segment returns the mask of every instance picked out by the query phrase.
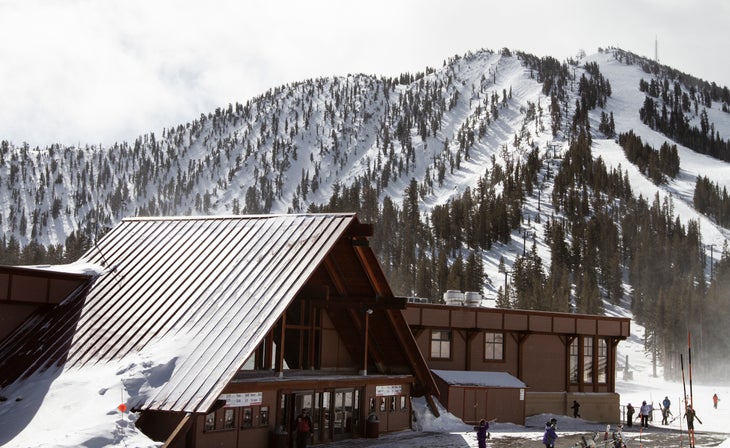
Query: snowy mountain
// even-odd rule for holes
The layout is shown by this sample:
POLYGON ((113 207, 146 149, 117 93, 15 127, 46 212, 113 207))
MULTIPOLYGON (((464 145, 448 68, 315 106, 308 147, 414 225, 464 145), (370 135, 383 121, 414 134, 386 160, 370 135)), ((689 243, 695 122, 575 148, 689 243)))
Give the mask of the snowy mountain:
MULTIPOLYGON (((230 104, 184 125, 141 136, 133 142, 121 142, 108 147, 93 146, 32 148, 3 140, 0 154, 1 229, 6 238, 15 237, 22 248, 33 241, 45 246, 62 243, 74 231, 97 233, 126 216, 187 214, 274 213, 306 211, 309 205, 327 203, 338 186, 349 186, 358 182, 374 186, 381 200, 386 194, 399 203, 411 178, 419 182, 420 210, 424 214, 469 186, 474 188, 486 167, 524 156, 534 147, 543 153, 554 144, 562 152, 570 135, 550 118, 549 80, 562 70, 567 70, 566 98, 562 101, 564 123, 573 112, 580 77, 586 75, 586 63, 596 63, 614 90, 603 107, 590 112, 592 129, 597 129, 602 111, 614 113, 616 133, 632 130, 646 142, 657 148, 668 138, 642 124, 638 116, 646 95, 639 91, 640 81, 654 77, 642 69, 642 59, 627 64, 630 54, 615 49, 562 64, 548 58, 538 61, 533 56, 484 50, 446 61, 442 68, 415 74, 404 74, 398 79, 361 75, 315 79, 275 88, 242 104, 230 104), (554 136, 550 131, 553 126, 561 128, 554 136)), ((686 190, 698 173, 697 163, 708 168, 701 171, 723 187, 730 181, 724 174, 727 165, 712 158, 696 158, 695 153, 680 146, 682 163, 681 184, 660 188, 686 201, 692 197, 686 190)), ((701 106, 719 136, 729 135, 730 115, 722 110, 728 104, 712 100, 709 107, 701 106)), ((698 86, 684 86, 698 97, 702 96, 698 86)), ((687 114, 691 124, 699 124, 700 115, 687 114)))

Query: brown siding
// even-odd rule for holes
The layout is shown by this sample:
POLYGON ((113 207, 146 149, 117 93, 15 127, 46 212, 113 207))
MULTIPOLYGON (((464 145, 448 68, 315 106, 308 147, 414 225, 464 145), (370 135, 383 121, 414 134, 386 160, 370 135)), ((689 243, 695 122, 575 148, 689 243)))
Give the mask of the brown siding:
POLYGON ((443 387, 448 389, 448 400, 445 404, 451 413, 460 418, 467 424, 475 424, 482 418, 489 420, 498 417, 499 421, 503 423, 508 422, 523 425, 525 420, 525 401, 520 399, 520 389, 512 388, 496 388, 453 385, 449 386, 442 382, 443 387))
POLYGON ((448 309, 441 309, 437 308, 435 309, 423 309, 421 319, 422 317, 422 325, 432 327, 440 327, 447 328, 450 326, 448 309))
POLYGON ((468 328, 475 328, 475 317, 474 313, 468 310, 461 308, 458 308, 451 310, 451 327, 468 328))
POLYGON ((488 390, 487 412, 486 413, 487 418, 493 418, 493 416, 499 416, 499 422, 509 422, 522 425, 525 420, 525 401, 520 399, 520 389, 498 388, 488 390))
POLYGON ((0 303, 0 341, 1 341, 24 321, 34 312, 39 308, 39 305, 33 304, 25 304, 21 303, 5 304, 0 303))
POLYGON ((477 320, 477 328, 499 329, 503 329, 503 317, 501 313, 478 313, 477 320))
POLYGON ((552 332, 552 319, 548 316, 530 316, 530 331, 539 332, 552 332))
POLYGON ((575 333, 576 331, 575 319, 571 317, 555 317, 553 324, 553 330, 557 333, 575 333))
MULTIPOLYGON (((366 412, 369 413, 368 404, 373 397, 376 404, 374 413, 377 417, 379 422, 379 431, 382 433, 401 431, 410 428, 411 416, 411 412, 409 400, 406 400, 407 406, 406 410, 397 409, 391 412, 388 405, 393 397, 376 397, 376 384, 368 384, 365 388, 365 396, 366 412), (386 407, 385 411, 382 411, 379 404, 381 399, 385 399, 386 407)), ((400 384, 402 388, 402 394, 409 398, 411 394, 411 385, 397 381, 392 382, 382 384, 400 384)), ((388 380, 380 380, 381 383, 388 380)))
POLYGON ((507 330, 519 330, 523 331, 528 329, 527 321, 527 315, 521 314, 505 314, 504 319, 504 328, 507 330))
POLYGON ((331 321, 326 313, 322 313, 322 324, 321 361, 321 369, 328 369, 336 368, 343 369, 357 369, 358 367, 353 361, 339 334, 334 328, 331 321))
POLYGON ((580 318, 576 320, 577 333, 587 335, 595 335, 597 330, 597 323, 596 319, 591 318, 583 319, 580 318))
POLYGON ((36 277, 32 277, 20 275, 14 275, 12 281, 11 298, 15 300, 28 302, 47 303, 48 279, 40 279, 36 277))
POLYGON ((402 310, 403 315, 405 319, 409 322, 415 322, 420 321, 421 310, 417 308, 409 307, 405 308, 407 309, 402 310))
POLYGON ((560 337, 553 335, 540 335, 534 334, 529 336, 524 345, 522 377, 522 381, 526 383, 531 390, 544 391, 564 391, 566 374, 565 369, 565 349, 560 337))
POLYGON ((182 420, 186 413, 170 412, 148 411, 150 412, 143 412, 135 424, 142 432, 155 441, 164 442, 182 420))
POLYGON ((90 278, 86 275, 62 273, 46 269, 34 269, 18 267, 2 267, 5 271, 0 273, 0 301, 24 302, 29 303, 50 303, 55 304, 59 303, 90 278))
POLYGON ((598 333, 602 335, 615 336, 621 336, 621 326, 622 322, 604 320, 600 320, 597 324, 598 324, 598 333))

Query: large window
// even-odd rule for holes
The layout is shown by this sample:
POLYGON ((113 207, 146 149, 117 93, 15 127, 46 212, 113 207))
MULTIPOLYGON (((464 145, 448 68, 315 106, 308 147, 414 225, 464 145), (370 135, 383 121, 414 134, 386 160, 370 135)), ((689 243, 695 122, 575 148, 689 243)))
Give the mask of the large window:
POLYGON ((583 342, 583 379, 585 383, 593 383, 593 350, 594 342, 593 337, 584 337, 583 342))
POLYGON ((450 359, 450 351, 451 339, 449 330, 431 330, 431 359, 450 359))
POLYGON ((504 359, 504 333, 496 333, 486 332, 484 340, 484 359, 487 360, 500 360, 500 361, 504 359))
POLYGON ((598 383, 607 383, 608 355, 608 342, 604 339, 599 339, 598 342, 597 367, 597 379, 598 383))
POLYGON ((571 383, 576 384, 579 382, 579 369, 578 371, 579 363, 579 354, 578 339, 577 337, 570 342, 569 353, 569 377, 571 383))

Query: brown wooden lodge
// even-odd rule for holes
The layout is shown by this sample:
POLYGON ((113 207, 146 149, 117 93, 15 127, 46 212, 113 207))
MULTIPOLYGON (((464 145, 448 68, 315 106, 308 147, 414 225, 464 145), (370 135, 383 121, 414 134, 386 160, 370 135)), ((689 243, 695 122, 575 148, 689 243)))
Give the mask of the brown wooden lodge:
POLYGON ((435 397, 452 413, 470 423, 485 417, 523 425, 526 416, 547 412, 566 415, 574 398, 580 402, 582 418, 613 423, 619 419, 619 398, 615 391, 616 345, 629 336, 629 319, 584 315, 414 303, 394 296, 368 242, 373 227, 359 222, 355 214, 306 214, 218 217, 125 219, 71 267, 0 267, 0 395, 37 372, 64 366, 80 368, 152 349, 153 343, 170 339, 188 341, 179 348, 184 354, 168 381, 143 401, 127 403, 141 431, 170 447, 291 447, 295 416, 305 407, 312 411, 315 445, 413 428, 412 397, 423 397, 436 415, 435 397))

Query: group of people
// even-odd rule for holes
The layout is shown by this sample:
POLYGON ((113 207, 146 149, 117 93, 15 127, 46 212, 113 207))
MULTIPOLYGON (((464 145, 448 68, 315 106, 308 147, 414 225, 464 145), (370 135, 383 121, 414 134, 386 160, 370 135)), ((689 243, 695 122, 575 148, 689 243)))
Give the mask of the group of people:
MULTIPOLYGON (((546 423, 543 436, 542 441, 546 448, 554 448, 555 442, 558 437, 557 432, 557 419, 553 418, 546 423)), ((489 422, 482 418, 478 426, 473 427, 477 432, 478 448, 486 448, 486 441, 489 437, 489 422)), ((653 404, 643 401, 639 411, 639 415, 642 428, 648 428, 648 423, 652 418, 653 404)), ((692 406, 688 404, 685 411, 684 416, 687 422, 687 429, 692 435, 694 432, 694 421, 697 420, 701 425, 702 421, 697 416, 692 406)), ((662 415, 662 424, 667 426, 670 422, 669 417, 673 415, 670 409, 671 403, 667 395, 661 403, 660 407, 662 415)), ((629 402, 626 409, 626 426, 633 426, 635 409, 629 402)), ((580 405, 575 399, 571 407, 574 419, 580 417, 579 411, 580 405)), ((712 398, 714 407, 716 410, 719 399, 716 393, 712 398)))
MULTIPOLYGON (((643 401, 639 411, 639 416, 642 428, 648 428, 648 422, 652 420, 653 404, 643 401)), ((671 402, 668 397, 665 397, 660 406, 662 417, 661 425, 667 425, 672 422, 668 419, 673 415, 670 408, 671 402)), ((687 427, 689 431, 693 431, 695 418, 699 423, 703 423, 697 416, 692 406, 688 404, 683 417, 687 420, 687 427)), ((626 426, 633 426, 635 409, 629 402, 626 408, 626 426)), ((714 407, 716 410, 719 399, 716 393, 712 398, 714 407)))
MULTIPOLYGON (((653 409, 653 405, 643 401, 641 406, 639 409, 639 413, 640 423, 642 428, 648 427, 648 423, 651 419, 653 409)), ((633 425, 635 409, 629 402, 626 408, 626 426, 632 427, 633 425)), ((664 406, 669 410, 668 409, 668 405, 664 406)), ((669 399, 664 399, 667 401, 669 399)), ((664 409, 662 412, 664 413, 664 409)))

